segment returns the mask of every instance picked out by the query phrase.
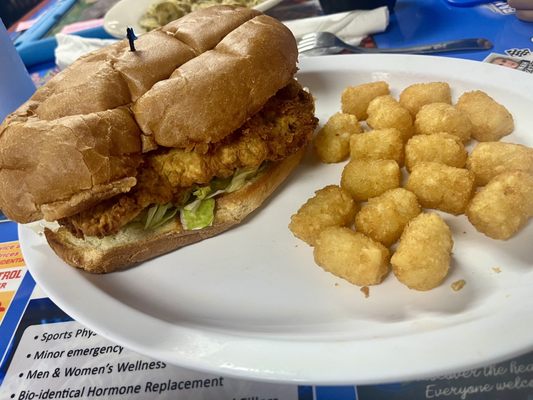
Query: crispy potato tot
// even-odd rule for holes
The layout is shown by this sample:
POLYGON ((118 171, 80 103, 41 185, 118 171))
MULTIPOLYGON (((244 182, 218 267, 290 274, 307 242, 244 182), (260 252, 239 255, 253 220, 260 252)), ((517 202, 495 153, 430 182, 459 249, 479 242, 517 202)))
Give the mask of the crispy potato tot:
POLYGON ((396 128, 402 135, 403 142, 405 142, 414 134, 413 120, 408 110, 401 106, 395 99, 390 96, 379 96, 372 100, 369 104, 367 111, 368 114, 367 123, 372 129, 381 129, 396 128))
POLYGON ((353 114, 360 120, 366 120, 367 116, 367 108, 371 100, 382 95, 388 95, 390 92, 388 83, 381 81, 367 83, 356 86, 348 87, 343 91, 341 98, 342 110, 345 113, 353 114))
POLYGON ((315 196, 307 200, 305 204, 300 207, 296 214, 292 215, 289 228, 295 236, 309 244, 313 247, 320 232, 326 228, 332 226, 343 226, 351 224, 358 209, 358 205, 352 198, 350 194, 338 186, 334 185, 329 185, 315 192, 315 196))
POLYGON ((481 142, 488 141, 496 141, 509 134, 514 130, 514 126, 513 117, 505 107, 497 102, 483 91, 472 91, 461 94, 455 107, 459 110, 467 114, 472 123, 472 137, 481 142))
POLYGON ((413 117, 415 117, 421 108, 425 105, 433 103, 444 103, 451 104, 451 90, 447 82, 429 82, 427 83, 417 83, 409 86, 400 93, 399 102, 404 107, 410 112, 413 117))
POLYGON ((423 162, 415 165, 408 179, 405 187, 415 193, 421 206, 425 208, 432 208, 447 212, 456 215, 464 213, 465 209, 473 194, 475 177, 471 171, 464 169, 452 167, 440 163, 432 162, 423 162))
POLYGON ((395 160, 400 166, 403 165, 404 155, 404 144, 401 133, 394 127, 389 129, 375 130, 356 135, 350 136, 350 155, 352 159, 386 159, 395 160))
POLYGON ((476 184, 480 186, 486 185, 491 179, 502 172, 514 170, 521 170, 533 174, 533 149, 523 145, 517 144, 498 142, 480 142, 474 148, 468 158, 466 164, 467 168, 475 174, 476 184))
POLYGON ((432 161, 459 168, 464 168, 468 155, 468 153, 459 137, 443 133, 438 133, 429 135, 415 135, 408 141, 405 147, 405 162, 407 170, 411 171, 414 166, 418 163, 432 161))
POLYGON ((399 105, 399 103, 393 96, 389 94, 390 95, 382 95, 377 97, 371 101, 370 102, 367 109, 367 113, 373 113, 377 112, 380 108, 384 107, 393 106, 399 105))
POLYGON ((362 234, 355 232, 348 228, 342 227, 330 227, 321 232, 318 238, 314 251, 315 262, 327 271, 356 285, 363 286, 380 284, 389 271, 389 262, 390 254, 387 248, 362 234))
POLYGON ((344 167, 341 178, 341 186, 352 195, 355 200, 361 201, 378 196, 386 191, 400 186, 400 169, 398 163, 393 160, 352 160, 344 167))
POLYGON ((421 210, 415 194, 403 188, 396 188, 388 191, 377 197, 369 199, 368 203, 362 206, 361 210, 357 214, 355 218, 355 224, 356 230, 379 242, 388 247, 397 241, 401 235, 407 223, 413 218, 420 214, 421 210))
POLYGON ((523 171, 507 171, 496 176, 474 196, 465 212, 469 220, 478 231, 494 239, 507 240, 519 231, 533 215, 533 175, 523 171))
POLYGON ((397 249, 391 259, 392 269, 397 279, 411 289, 422 291, 433 289, 442 283, 449 271, 453 241, 450 228, 438 214, 432 213, 422 213, 408 223, 402 235, 397 249))
POLYGON ((464 142, 470 141, 472 130, 472 123, 467 115, 450 104, 446 103, 432 103, 422 106, 416 115, 414 124, 415 134, 422 134, 426 135, 444 132, 458 137, 464 142))
POLYGON ((317 155, 322 162, 327 163, 334 163, 342 161, 346 159, 350 152, 350 137, 354 134, 362 132, 362 129, 355 115, 340 113, 332 115, 322 129, 317 134, 314 141, 314 145, 317 155))

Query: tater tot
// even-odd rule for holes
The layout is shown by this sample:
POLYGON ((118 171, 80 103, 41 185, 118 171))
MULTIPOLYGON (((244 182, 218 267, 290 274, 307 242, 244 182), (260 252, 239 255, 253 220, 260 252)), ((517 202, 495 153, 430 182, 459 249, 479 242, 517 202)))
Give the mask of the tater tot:
POLYGON ((495 176, 503 172, 513 170, 521 170, 533 174, 533 149, 523 145, 517 144, 498 142, 480 142, 474 148, 468 158, 466 165, 475 175, 477 185, 482 186, 488 183, 495 176))
POLYGON ((386 191, 400 186, 400 169, 398 163, 393 160, 351 160, 344 168, 341 177, 341 186, 350 193, 355 200, 361 201, 378 196, 386 191))
POLYGON ((379 108, 390 106, 394 106, 399 105, 399 103, 393 96, 389 95, 383 95, 377 97, 370 102, 367 109, 367 113, 374 113, 379 110, 379 108))
POLYGON ((434 213, 422 213, 409 222, 401 236, 398 247, 391 259, 392 269, 397 279, 411 289, 422 291, 433 289, 442 283, 449 271, 453 241, 450 228, 440 216, 434 213))
POLYGON ((460 168, 464 167, 467 159, 468 153, 459 137, 444 133, 427 135, 415 135, 408 141, 405 147, 405 163, 406 167, 410 172, 417 163, 432 161, 455 167, 460 168))
POLYGON ((389 262, 390 254, 387 248, 362 234, 355 232, 348 228, 342 227, 330 227, 321 232, 318 238, 314 251, 315 262, 327 271, 356 285, 363 286, 380 284, 389 271, 389 262))
POLYGON ((351 136, 350 139, 350 157, 353 159, 388 159, 395 160, 400 166, 403 165, 404 155, 404 143, 400 132, 394 128, 389 129, 375 130, 351 136))
POLYGON ((483 91, 471 91, 461 95, 456 105, 457 109, 467 114, 472 123, 472 137, 479 141, 496 141, 509 134, 514 130, 514 126, 513 117, 505 107, 497 102, 483 91))
POLYGON ((362 206, 361 210, 357 214, 355 218, 355 224, 356 230, 379 242, 388 247, 397 241, 402 233, 407 223, 413 218, 420 214, 421 210, 415 194, 403 188, 396 188, 388 191, 377 197, 369 199, 368 203, 362 206))
POLYGON ((360 120, 365 120, 367 117, 367 108, 370 101, 379 96, 389 94, 390 92, 388 82, 380 81, 363 84, 356 86, 347 87, 343 92, 341 97, 342 111, 345 113, 353 114, 360 120))
POLYGON ((362 129, 355 115, 340 113, 332 115, 322 129, 318 133, 315 138, 314 145, 317 155, 322 162, 329 163, 339 162, 344 160, 348 157, 350 150, 350 137, 354 134, 362 132, 362 129))
POLYGON ((295 236, 313 246, 320 232, 324 229, 331 226, 343 226, 351 224, 358 209, 358 205, 352 198, 350 194, 338 186, 334 185, 329 185, 315 192, 315 196, 309 199, 291 218, 289 228, 295 236))
POLYGON ((403 107, 394 99, 390 96, 380 96, 370 102, 367 110, 368 114, 367 123, 372 129, 379 129, 396 128, 402 135, 403 142, 405 142, 414 134, 413 120, 408 110, 403 107))
POLYGON ((422 106, 433 103, 444 103, 451 104, 451 90, 447 82, 429 82, 427 83, 417 83, 409 86, 400 93, 399 100, 400 104, 408 110, 413 117, 416 116, 422 106))
POLYGON ((500 174, 495 177, 473 197, 466 211, 467 218, 478 231, 494 239, 504 240, 508 239, 518 232, 533 215, 533 176, 523 171, 508 171, 500 174))
POLYGON ((467 114, 447 103, 431 103, 421 107, 415 118, 414 126, 416 134, 423 134, 427 135, 436 133, 445 132, 458 137, 464 142, 470 141, 472 130, 472 124, 467 114))
POLYGON ((474 188, 474 175, 471 171, 464 169, 452 167, 440 163, 432 162, 423 162, 415 165, 408 179, 405 187, 415 193, 421 206, 425 208, 432 208, 447 212, 456 215, 462 214, 473 194, 474 188))

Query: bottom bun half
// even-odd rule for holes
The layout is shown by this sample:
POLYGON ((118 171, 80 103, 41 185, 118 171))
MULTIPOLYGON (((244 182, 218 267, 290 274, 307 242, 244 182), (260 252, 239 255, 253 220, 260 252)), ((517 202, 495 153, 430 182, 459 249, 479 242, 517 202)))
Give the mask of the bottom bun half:
POLYGON ((45 235, 49 244, 57 255, 71 266, 83 269, 92 273, 107 273, 126 268, 141 262, 217 235, 239 224, 250 214, 260 206, 291 173, 298 166, 306 150, 302 150, 281 161, 272 164, 257 178, 239 190, 216 198, 215 218, 212 226, 197 230, 184 230, 178 219, 168 223, 154 230, 146 230, 141 227, 129 227, 116 234, 102 238, 92 237, 79 238, 74 236, 64 227, 57 230, 45 229, 45 235))

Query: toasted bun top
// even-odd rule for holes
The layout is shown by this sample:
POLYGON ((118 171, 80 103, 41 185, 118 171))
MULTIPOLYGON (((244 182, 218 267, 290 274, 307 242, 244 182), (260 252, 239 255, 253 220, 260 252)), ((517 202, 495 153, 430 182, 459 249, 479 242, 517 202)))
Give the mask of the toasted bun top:
POLYGON ((143 35, 135 42, 137 51, 131 53, 125 40, 82 57, 35 92, 31 98, 0 125, 0 209, 11 219, 23 223, 41 219, 54 220, 72 215, 118 193, 129 191, 136 183, 136 171, 142 160, 142 152, 162 146, 182 147, 219 141, 239 127, 282 87, 286 85, 296 71, 297 51, 294 38, 288 29, 274 19, 245 7, 217 6, 190 14, 159 29, 143 35))
POLYGON ((153 135, 156 143, 170 147, 185 147, 191 144, 201 143, 218 142, 243 124, 252 115, 279 89, 286 85, 296 71, 297 54, 293 45, 294 40, 285 27, 275 20, 265 15, 261 15, 245 23, 230 33, 211 50, 203 53, 175 70, 169 79, 159 82, 149 91, 135 102, 133 109, 135 117, 144 133, 153 135))

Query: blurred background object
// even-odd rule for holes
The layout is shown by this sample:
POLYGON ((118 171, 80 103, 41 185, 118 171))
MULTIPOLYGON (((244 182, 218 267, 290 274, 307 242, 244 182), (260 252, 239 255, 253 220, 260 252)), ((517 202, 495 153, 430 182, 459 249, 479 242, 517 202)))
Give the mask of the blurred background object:
POLYGON ((353 10, 365 10, 378 8, 382 6, 386 6, 389 8, 389 12, 393 10, 396 2, 396 0, 320 0, 320 4, 324 13, 329 14, 346 11, 353 10))
POLYGON ((0 124, 6 116, 17 108, 31 96, 36 89, 28 73, 7 32, 2 22, 0 20, 0 53, 1 57, 0 68, 0 124))
POLYGON ((0 0, 0 16, 6 28, 8 28, 15 22, 28 12, 40 2, 40 0, 0 0))
POLYGON ((533 22, 533 0, 509 0, 508 3, 510 6, 516 9, 516 15, 518 19, 528 22, 533 22))

